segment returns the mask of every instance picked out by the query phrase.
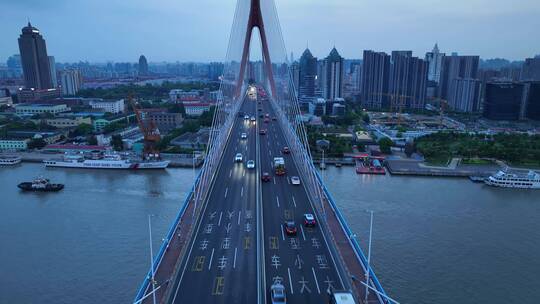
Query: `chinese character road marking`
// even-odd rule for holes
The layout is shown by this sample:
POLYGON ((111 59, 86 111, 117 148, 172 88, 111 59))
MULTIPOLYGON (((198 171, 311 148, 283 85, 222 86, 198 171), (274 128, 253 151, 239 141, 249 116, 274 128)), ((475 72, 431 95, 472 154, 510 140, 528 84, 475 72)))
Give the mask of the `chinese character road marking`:
POLYGON ((221 295, 223 294, 224 286, 224 278, 223 276, 219 276, 214 279, 214 281, 212 291, 212 295, 221 295))
POLYGON ((320 269, 324 269, 329 268, 328 265, 327 260, 325 255, 316 255, 316 259, 320 269))
POLYGON ((229 233, 232 227, 231 223, 228 223, 226 227, 225 226, 226 233, 229 233))
POLYGON ((269 245, 270 249, 277 250, 279 247, 279 245, 277 237, 269 237, 269 245))
POLYGON ((289 209, 285 209, 284 212, 284 218, 287 220, 292 220, 293 216, 293 214, 291 210, 289 209))
POLYGON ((222 249, 229 249, 230 245, 230 238, 228 237, 226 238, 224 238, 222 242, 222 249))
POLYGON ((244 236, 244 249, 246 250, 250 249, 251 242, 251 238, 250 236, 246 236, 245 238, 244 236))
POLYGON ((218 259, 218 265, 217 267, 221 270, 222 270, 226 267, 227 263, 227 257, 223 256, 218 259))
POLYGON ((247 219, 251 219, 252 217, 252 211, 250 210, 246 210, 245 213, 245 218, 247 219))
POLYGON ((327 287, 328 285, 327 290, 333 290, 334 288, 333 284, 331 284, 335 281, 330 280, 329 276, 327 276, 325 281, 324 281, 327 285, 327 287))
POLYGON ((299 239, 297 238, 290 238, 290 243, 291 249, 296 250, 296 249, 300 249, 299 239))
POLYGON ((302 279, 299 281, 297 281, 301 284, 302 284, 300 291, 300 293, 304 293, 304 289, 305 290, 309 293, 311 293, 311 291, 307 285, 308 282, 309 284, 309 281, 306 281, 302 275, 302 279))
POLYGON ((202 250, 206 250, 208 246, 209 242, 209 241, 205 239, 201 241, 200 244, 199 249, 202 250))
POLYGON ((213 229, 213 224, 209 223, 211 224, 207 224, 205 228, 204 233, 209 234, 211 234, 213 229))
POLYGON ((299 270, 302 269, 302 264, 306 263, 301 259, 299 255, 297 254, 294 264, 296 265, 294 266, 297 266, 299 270))
POLYGON ((250 232, 251 230, 251 222, 250 224, 249 222, 245 224, 245 232, 250 232))
POLYGON ((198 271, 196 272, 202 271, 203 267, 204 267, 205 257, 206 256, 198 256, 196 257, 195 257, 192 268, 192 271, 198 271))
POLYGON ((311 239, 312 241, 312 246, 318 249, 320 247, 320 243, 318 239, 319 238, 315 238, 315 237, 311 239))
POLYGON ((280 266, 281 266, 280 260, 279 256, 275 255, 274 254, 271 258, 271 265, 275 267, 276 269, 280 266))

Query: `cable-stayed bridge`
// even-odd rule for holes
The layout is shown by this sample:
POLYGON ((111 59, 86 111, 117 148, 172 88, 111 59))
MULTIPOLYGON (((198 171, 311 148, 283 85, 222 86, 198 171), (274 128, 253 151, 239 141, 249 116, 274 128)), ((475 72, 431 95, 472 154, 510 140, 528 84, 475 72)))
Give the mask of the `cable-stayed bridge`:
POLYGON ((312 163, 307 136, 303 123, 275 5, 273 0, 238 0, 233 21, 221 83, 219 100, 216 105, 205 162, 195 183, 181 208, 136 296, 134 303, 272 303, 270 288, 277 282, 284 287, 288 303, 328 303, 331 292, 348 291, 354 296, 356 303, 394 303, 386 294, 369 264, 356 239, 312 163), (254 76, 250 55, 260 50, 263 76, 254 76), (304 226, 305 214, 311 214, 315 218, 316 226, 304 226), (284 224, 292 220, 296 225, 296 233, 288 234, 284 224))

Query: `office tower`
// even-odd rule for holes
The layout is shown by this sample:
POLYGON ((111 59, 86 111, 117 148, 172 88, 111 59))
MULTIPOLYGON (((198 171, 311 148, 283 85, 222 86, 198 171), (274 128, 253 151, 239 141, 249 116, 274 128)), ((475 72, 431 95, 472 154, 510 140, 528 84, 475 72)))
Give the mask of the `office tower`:
POLYGON ((323 97, 328 100, 333 100, 337 98, 341 98, 343 95, 343 88, 344 66, 344 60, 339 54, 335 47, 331 51, 328 57, 325 58, 323 65, 323 97))
POLYGON ((527 100, 524 111, 526 118, 534 120, 540 120, 540 81, 531 81, 525 83, 526 87, 527 95, 527 100))
POLYGON ((52 87, 49 59, 47 55, 46 44, 38 29, 32 26, 29 21, 27 26, 22 29, 22 33, 18 40, 25 83, 26 88, 44 89, 48 89, 52 87))
POLYGON ((148 75, 148 65, 146 57, 143 55, 142 54, 139 58, 138 69, 138 74, 142 76, 148 75))
POLYGON ((60 73, 61 84, 62 90, 63 95, 67 95, 69 96, 76 95, 80 88, 82 84, 82 78, 80 73, 79 70, 65 70, 60 73))
POLYGON ((427 75, 428 69, 427 62, 421 59, 412 56, 412 51, 393 51, 391 59, 389 87, 390 106, 392 110, 398 110, 403 108, 420 109, 424 108, 427 85, 427 75))
POLYGON ((300 98, 309 97, 315 97, 315 92, 317 76, 317 58, 313 56, 309 49, 306 49, 300 58, 298 66, 298 94, 300 98))
POLYGON ((524 83, 508 82, 488 82, 485 87, 484 99, 483 116, 486 118, 494 120, 517 120, 522 118, 524 106, 526 102, 527 96, 526 87, 524 83))
POLYGON ((50 73, 51 83, 52 88, 56 88, 58 86, 57 77, 56 67, 55 58, 54 56, 48 56, 50 73))
POLYGON ((527 58, 523 64, 522 66, 521 75, 520 79, 523 81, 529 81, 540 80, 540 56, 536 56, 535 58, 527 58))
POLYGON ((451 56, 445 56, 443 59, 439 88, 439 97, 448 101, 449 107, 454 110, 459 110, 455 103, 451 103, 449 99, 450 94, 449 91, 453 89, 452 85, 455 79, 478 79, 479 75, 478 71, 479 63, 479 56, 463 56, 453 55, 451 56))
POLYGON ((362 64, 359 60, 358 62, 355 62, 351 63, 350 68, 350 81, 351 89, 355 92, 359 92, 361 87, 361 82, 362 64))
POLYGON ((389 107, 389 102, 388 94, 389 86, 390 62, 390 56, 383 52, 376 52, 369 50, 364 50, 363 55, 363 66, 362 73, 361 98, 363 106, 368 108, 379 109, 389 107))
POLYGON ((442 67, 443 59, 445 55, 444 53, 440 53, 437 43, 436 43, 432 51, 426 53, 425 59, 428 63, 428 80, 431 81, 438 83, 440 82, 440 76, 442 67))

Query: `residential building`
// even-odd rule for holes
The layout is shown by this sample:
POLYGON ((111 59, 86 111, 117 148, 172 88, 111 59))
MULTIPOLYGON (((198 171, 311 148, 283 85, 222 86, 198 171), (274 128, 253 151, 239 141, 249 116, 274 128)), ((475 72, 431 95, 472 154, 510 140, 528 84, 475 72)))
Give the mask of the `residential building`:
POLYGON ((525 84, 513 82, 488 82, 485 87, 483 111, 483 117, 494 120, 517 120, 523 117, 523 109, 526 102, 527 94, 525 84))
POLYGON ((528 93, 525 111, 525 117, 529 119, 536 120, 540 120, 540 81, 525 82, 527 93, 528 93))
POLYGON ((211 103, 199 103, 191 102, 189 103, 185 103, 183 104, 185 109, 186 115, 193 116, 199 116, 203 114, 205 112, 210 110, 211 103))
POLYGON ((63 135, 64 137, 68 132, 54 131, 8 131, 6 136, 10 139, 15 140, 26 140, 28 141, 34 139, 42 139, 48 144, 52 144, 61 140, 63 135))
POLYGON ((32 104, 25 103, 21 104, 16 104, 15 109, 17 114, 29 115, 42 114, 47 113, 56 114, 70 111, 71 109, 64 104, 32 104))
POLYGON ((172 130, 181 126, 183 121, 183 117, 181 113, 170 113, 165 109, 155 108, 157 109, 145 109, 141 110, 142 117, 145 121, 149 120, 153 122, 158 129, 162 132, 168 132, 172 130))
POLYGON ((479 63, 479 56, 459 56, 454 54, 451 56, 445 56, 443 59, 443 64, 441 70, 440 82, 439 87, 439 92, 438 96, 443 99, 448 100, 449 107, 453 110, 458 110, 455 104, 449 102, 449 91, 452 84, 455 79, 478 79, 479 75, 478 71, 479 63))
POLYGON ((82 77, 79 70, 73 69, 71 70, 63 70, 60 74, 61 83, 61 87, 63 95, 71 96, 76 95, 82 85, 82 77))
POLYGON ((115 114, 123 113, 125 110, 125 106, 124 99, 117 100, 113 100, 93 99, 95 100, 91 100, 89 105, 94 109, 100 109, 104 111, 105 112, 109 112, 115 114))
POLYGON ((12 106, 13 104, 13 103, 10 91, 7 89, 0 89, 0 106, 12 106))
POLYGON ((208 143, 209 139, 210 129, 208 128, 202 128, 195 133, 187 132, 174 139, 170 142, 171 145, 186 149, 205 149, 208 143))
POLYGON ((6 62, 7 67, 9 76, 14 78, 18 78, 23 75, 21 59, 21 57, 18 53, 9 57, 6 62))
POLYGON ((23 139, 0 139, 0 151, 10 151, 17 150, 15 151, 26 150, 27 148, 27 141, 29 140, 23 139))
POLYGON ((20 88, 17 92, 17 97, 19 102, 23 102, 38 101, 53 99, 59 97, 61 92, 58 88, 47 89, 36 89, 32 88, 28 89, 28 88, 22 89, 24 88, 20 88))
POLYGON ((427 86, 427 75, 428 69, 427 62, 421 59, 412 56, 412 51, 393 51, 391 56, 390 75, 389 86, 390 108, 396 111, 403 108, 412 109, 424 109, 425 101, 427 86))
POLYGON ((47 52, 45 41, 37 28, 33 27, 28 21, 28 25, 22 29, 22 33, 18 40, 25 83, 26 88, 32 88, 41 90, 53 88, 53 84, 51 78, 50 64, 47 52))
POLYGON ((332 108, 332 115, 335 116, 344 116, 346 112, 346 107, 344 104, 338 103, 333 103, 332 108))
POLYGON ((34 122, 38 123, 42 122, 50 126, 52 126, 58 128, 69 128, 76 127, 82 124, 85 124, 92 125, 92 119, 89 117, 79 117, 76 116, 72 117, 58 117, 49 119, 33 120, 34 122))
POLYGON ((466 78, 468 79, 457 78, 452 81, 448 91, 448 103, 453 105, 453 110, 462 112, 466 112, 470 113, 479 111, 479 103, 481 86, 481 82, 476 79, 466 78))
POLYGON ((148 75, 148 65, 146 57, 143 55, 142 54, 139 58, 138 67, 138 75, 143 76, 148 75))
POLYGON ((309 113, 312 115, 318 116, 322 116, 326 115, 326 100, 323 98, 314 98, 309 104, 309 113))
POLYGON ((339 98, 343 97, 343 89, 344 67, 344 59, 339 54, 335 47, 331 51, 328 57, 326 57, 323 63, 323 79, 322 84, 323 98, 328 99, 332 99, 339 98))
POLYGON ((224 64, 220 62, 211 62, 208 66, 208 78, 213 81, 219 81, 221 76, 222 76, 224 68, 224 64))
POLYGON ((201 100, 199 91, 194 90, 190 91, 186 91, 179 89, 174 89, 169 92, 169 98, 170 102, 174 103, 191 102, 198 102, 201 100))
POLYGON ((426 52, 425 60, 427 61, 428 65, 428 80, 431 81, 438 83, 440 82, 440 78, 443 60, 445 54, 440 52, 438 46, 437 42, 432 51, 427 53, 426 52))
POLYGON ((388 95, 389 89, 390 61, 390 56, 383 52, 376 52, 369 50, 365 50, 363 53, 363 64, 361 80, 361 101, 364 107, 375 109, 381 109, 389 106, 389 99, 388 95))
POLYGON ((101 132, 108 125, 112 123, 119 122, 125 122, 130 123, 130 118, 134 118, 136 114, 132 114, 128 115, 119 115, 112 117, 105 117, 103 116, 97 119, 93 120, 92 124, 95 132, 101 132))
POLYGON ((55 57, 53 56, 48 56, 49 66, 51 82, 51 87, 54 88, 58 87, 57 75, 55 57))
POLYGON ((527 58, 525 61, 522 66, 521 75, 520 79, 523 81, 540 81, 540 55, 533 58, 527 58))

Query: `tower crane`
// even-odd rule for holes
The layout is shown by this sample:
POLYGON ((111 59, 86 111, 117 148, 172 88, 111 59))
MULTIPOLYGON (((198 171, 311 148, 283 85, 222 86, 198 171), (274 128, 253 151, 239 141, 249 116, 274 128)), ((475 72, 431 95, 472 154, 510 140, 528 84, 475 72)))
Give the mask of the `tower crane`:
POLYGON ((154 122, 146 114, 144 118, 142 114, 144 111, 138 107, 137 103, 133 97, 131 93, 127 98, 135 114, 139 128, 143 136, 144 149, 143 150, 143 159, 149 160, 150 159, 160 159, 160 154, 157 148, 157 143, 161 140, 161 136, 159 130, 154 122))

